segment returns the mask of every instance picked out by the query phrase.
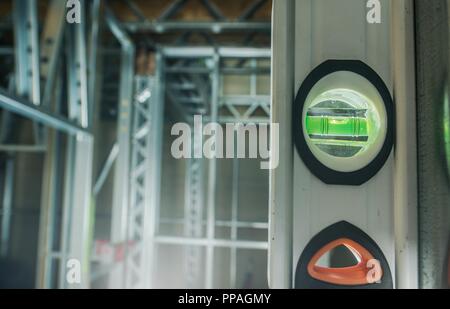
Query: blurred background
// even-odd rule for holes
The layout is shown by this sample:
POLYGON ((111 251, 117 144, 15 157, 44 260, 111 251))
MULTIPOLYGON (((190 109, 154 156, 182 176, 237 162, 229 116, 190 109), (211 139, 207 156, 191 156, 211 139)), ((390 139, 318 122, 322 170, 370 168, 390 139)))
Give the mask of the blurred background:
POLYGON ((171 129, 176 122, 193 123, 193 115, 202 115, 203 122, 238 123, 268 123, 270 118, 270 84, 271 0, 115 0, 105 1, 21 0, 1 0, 0 8, 0 288, 267 288, 268 194, 269 176, 267 170, 260 169, 260 159, 174 159, 170 151, 173 140, 171 129), (70 270, 80 272, 80 278, 70 276, 70 270))

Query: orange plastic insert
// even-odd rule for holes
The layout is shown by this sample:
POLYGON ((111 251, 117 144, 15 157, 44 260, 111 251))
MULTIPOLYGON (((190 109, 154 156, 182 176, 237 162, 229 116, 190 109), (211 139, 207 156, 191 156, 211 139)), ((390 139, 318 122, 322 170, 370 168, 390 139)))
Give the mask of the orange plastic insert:
POLYGON ((359 244, 349 239, 342 238, 331 242, 323 247, 313 256, 308 265, 308 272, 311 277, 324 282, 340 285, 363 285, 368 284, 367 277, 367 273, 371 269, 367 267, 367 261, 374 259, 371 253, 359 244), (319 259, 325 254, 336 247, 341 245, 347 247, 357 258, 359 262, 354 266, 338 268, 331 268, 318 266, 316 265, 319 259))

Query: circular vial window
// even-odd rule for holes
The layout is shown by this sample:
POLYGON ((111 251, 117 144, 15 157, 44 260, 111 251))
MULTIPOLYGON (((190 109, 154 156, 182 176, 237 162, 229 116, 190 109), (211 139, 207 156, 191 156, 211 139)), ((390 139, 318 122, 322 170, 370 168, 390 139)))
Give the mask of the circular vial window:
POLYGON ((389 92, 380 77, 366 65, 359 61, 348 61, 329 60, 318 67, 306 78, 297 95, 294 107, 294 136, 297 149, 308 168, 319 178, 327 183, 357 185, 365 182, 378 172, 388 157, 392 147, 393 117, 393 105, 389 92))

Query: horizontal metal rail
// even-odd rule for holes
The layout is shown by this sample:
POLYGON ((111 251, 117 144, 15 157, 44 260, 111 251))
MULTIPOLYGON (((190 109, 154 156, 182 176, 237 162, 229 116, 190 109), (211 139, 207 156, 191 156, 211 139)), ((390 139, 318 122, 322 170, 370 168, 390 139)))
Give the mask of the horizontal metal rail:
POLYGON ((0 90, 0 107, 11 112, 15 113, 53 128, 70 134, 82 134, 92 136, 89 130, 78 125, 74 122, 67 119, 59 115, 56 115, 42 107, 36 106, 25 100, 12 95, 1 89, 0 90))
POLYGON ((213 33, 232 32, 239 32, 243 31, 248 32, 258 31, 263 32, 271 32, 271 22, 157 22, 145 21, 143 22, 126 22, 122 24, 128 31, 135 32, 146 32, 146 31, 159 33, 163 33, 173 31, 209 31, 213 33))
POLYGON ((264 241, 229 240, 223 239, 194 238, 185 237, 163 236, 158 236, 153 240, 159 244, 185 245, 186 246, 208 246, 230 248, 252 249, 257 250, 268 250, 268 243, 264 241))
POLYGON ((220 47, 216 48, 210 47, 163 47, 161 51, 163 55, 168 58, 198 58, 213 57, 216 53, 222 58, 240 58, 263 59, 270 59, 271 55, 271 48, 259 48, 237 47, 220 47))
MULTIPOLYGON (((268 229, 269 226, 267 222, 246 222, 242 221, 233 223, 233 222, 229 221, 216 221, 216 226, 219 227, 231 227, 234 223, 238 228, 253 229, 268 229)), ((182 224, 186 223, 184 219, 179 219, 161 218, 160 220, 160 224, 175 225, 182 224)), ((206 220, 202 220, 202 225, 206 225, 206 220)))

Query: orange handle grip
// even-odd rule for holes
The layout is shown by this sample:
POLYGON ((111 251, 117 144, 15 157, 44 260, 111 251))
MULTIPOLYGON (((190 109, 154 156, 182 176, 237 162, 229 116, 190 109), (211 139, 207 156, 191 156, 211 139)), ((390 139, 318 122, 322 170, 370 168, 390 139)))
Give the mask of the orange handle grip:
POLYGON ((324 282, 340 285, 361 285, 368 284, 367 275, 368 271, 367 264, 368 261, 374 259, 371 253, 359 244, 347 238, 341 238, 329 243, 320 249, 312 258, 308 264, 307 270, 311 277, 324 282), (322 267, 316 265, 317 261, 321 258, 321 256, 340 245, 347 247, 358 259, 358 264, 349 267, 335 268, 322 267))

